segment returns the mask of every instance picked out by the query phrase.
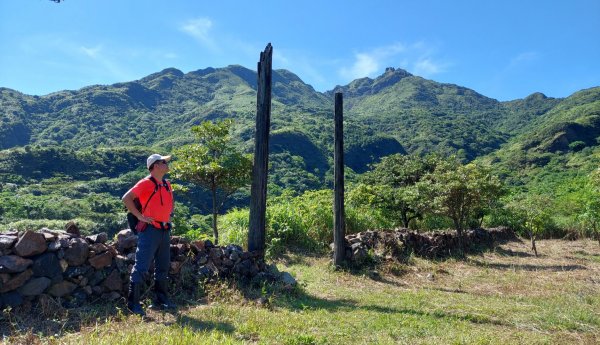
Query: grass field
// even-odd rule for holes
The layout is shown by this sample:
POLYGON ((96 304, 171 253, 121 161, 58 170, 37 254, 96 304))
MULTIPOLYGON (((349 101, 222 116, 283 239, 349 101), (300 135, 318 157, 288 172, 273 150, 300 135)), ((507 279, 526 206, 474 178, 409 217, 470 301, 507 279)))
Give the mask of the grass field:
POLYGON ((282 288, 244 291, 213 285, 203 301, 183 308, 175 315, 150 311, 148 321, 96 306, 96 311, 57 311, 53 319, 32 328, 22 327, 28 320, 4 315, 2 322, 13 331, 4 338, 5 343, 96 344, 200 344, 204 343, 235 344, 248 343, 283 344, 600 344, 600 245, 592 240, 571 241, 543 240, 538 242, 539 257, 531 256, 527 241, 502 244, 493 250, 464 258, 433 261, 412 257, 404 263, 396 263, 358 272, 338 271, 331 269, 327 258, 290 254, 277 262, 278 268, 292 273, 300 283, 299 288, 289 291, 282 288))

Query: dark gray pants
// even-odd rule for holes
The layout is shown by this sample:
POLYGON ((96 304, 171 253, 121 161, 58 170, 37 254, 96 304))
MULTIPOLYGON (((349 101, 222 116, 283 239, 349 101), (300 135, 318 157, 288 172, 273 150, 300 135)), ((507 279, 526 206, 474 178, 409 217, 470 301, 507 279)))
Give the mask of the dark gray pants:
POLYGON ((155 267, 154 276, 154 280, 163 280, 168 278, 168 274, 170 267, 170 231, 166 230, 158 229, 149 224, 143 232, 138 233, 138 242, 135 263, 131 272, 130 281, 134 283, 142 283, 144 274, 148 271, 153 258, 155 267))

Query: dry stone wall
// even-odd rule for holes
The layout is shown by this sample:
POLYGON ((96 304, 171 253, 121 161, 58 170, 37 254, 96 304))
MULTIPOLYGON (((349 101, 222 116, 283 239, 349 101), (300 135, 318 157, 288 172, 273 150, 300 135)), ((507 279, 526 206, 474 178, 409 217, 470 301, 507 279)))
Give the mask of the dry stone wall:
MULTIPOLYGON (((349 235, 345 237, 345 258, 348 262, 360 264, 372 253, 386 259, 398 259, 410 252, 426 258, 443 258, 458 252, 460 248, 460 241, 455 231, 449 231, 426 233, 420 233, 403 228, 392 230, 384 230, 368 231, 349 235)), ((496 228, 468 230, 464 232, 463 243, 466 251, 478 248, 490 248, 497 242, 515 239, 516 237, 513 231, 505 226, 496 228)))
MULTIPOLYGON (((0 233, 0 308, 15 307, 25 303, 33 303, 38 298, 57 298, 66 306, 74 306, 94 300, 114 301, 126 295, 129 281, 129 274, 134 263, 137 243, 137 236, 130 229, 119 231, 115 241, 109 241, 107 234, 103 233, 83 237, 74 224, 69 224, 66 231, 43 228, 38 231, 8 232, 0 233)), ((240 246, 230 245, 223 247, 215 246, 209 241, 189 241, 184 238, 173 236, 169 247, 171 251, 170 278, 175 283, 180 280, 182 269, 196 281, 226 278, 251 279, 255 278, 276 280, 288 277, 276 271, 275 267, 266 265, 259 253, 245 252, 240 246)), ((148 283, 151 283, 151 275, 147 275, 148 283)))

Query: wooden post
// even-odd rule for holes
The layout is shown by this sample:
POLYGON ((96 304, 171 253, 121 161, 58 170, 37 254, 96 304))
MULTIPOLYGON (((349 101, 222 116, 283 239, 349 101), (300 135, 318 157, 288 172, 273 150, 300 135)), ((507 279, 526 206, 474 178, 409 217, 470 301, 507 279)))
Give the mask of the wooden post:
POLYGON ((248 251, 259 251, 264 255, 265 246, 266 220, 266 201, 268 169, 268 159, 269 135, 271 108, 272 55, 272 47, 270 42, 266 47, 264 52, 261 52, 258 64, 257 107, 254 160, 253 173, 251 191, 249 223, 248 246, 248 251))
POLYGON ((345 256, 345 226, 344 203, 344 175, 343 120, 343 94, 338 92, 335 96, 334 121, 334 211, 334 266, 342 266, 345 256))

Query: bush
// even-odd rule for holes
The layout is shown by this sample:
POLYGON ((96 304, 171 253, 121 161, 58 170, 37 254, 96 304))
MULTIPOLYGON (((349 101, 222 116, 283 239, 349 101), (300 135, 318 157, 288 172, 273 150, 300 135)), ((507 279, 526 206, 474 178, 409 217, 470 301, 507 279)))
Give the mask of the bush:
POLYGON ((241 246, 247 248, 249 221, 249 209, 236 209, 231 210, 226 214, 218 218, 218 226, 220 234, 219 243, 224 244, 236 244, 241 246))

